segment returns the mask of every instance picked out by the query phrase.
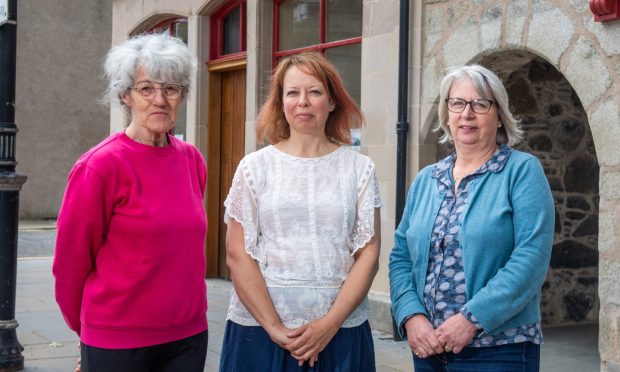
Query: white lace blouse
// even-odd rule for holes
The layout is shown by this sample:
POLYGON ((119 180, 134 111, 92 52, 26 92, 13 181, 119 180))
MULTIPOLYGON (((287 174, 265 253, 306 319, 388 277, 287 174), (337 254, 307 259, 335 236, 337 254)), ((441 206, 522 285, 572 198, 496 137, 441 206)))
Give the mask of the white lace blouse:
MULTIPOLYGON (((325 315, 333 303, 354 262, 354 253, 365 245, 374 236, 374 209, 382 206, 373 160, 345 146, 329 154, 318 158, 300 158, 289 155, 270 145, 244 157, 237 168, 229 194, 224 204, 226 208, 224 219, 227 224, 232 217, 243 226, 246 252, 257 261, 274 305, 284 325, 289 328, 295 328, 325 315)), ((233 289, 227 319, 244 326, 259 326, 241 302, 233 289)), ((366 298, 344 323, 343 328, 361 325, 368 317, 368 303, 366 298)))

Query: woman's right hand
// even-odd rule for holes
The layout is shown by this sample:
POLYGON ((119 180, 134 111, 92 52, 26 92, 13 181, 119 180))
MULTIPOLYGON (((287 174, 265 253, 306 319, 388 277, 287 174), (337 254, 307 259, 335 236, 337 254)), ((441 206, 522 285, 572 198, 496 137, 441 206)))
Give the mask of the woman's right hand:
POLYGON ((281 348, 286 349, 286 345, 292 343, 296 338, 287 336, 292 330, 287 328, 282 324, 273 327, 268 330, 267 331, 272 341, 280 346, 281 348))
POLYGON ((433 326, 424 314, 416 314, 405 322, 404 326, 406 330, 409 345, 413 353, 420 358, 425 358, 432 355, 443 353, 444 350, 442 345, 435 334, 435 331, 433 326))

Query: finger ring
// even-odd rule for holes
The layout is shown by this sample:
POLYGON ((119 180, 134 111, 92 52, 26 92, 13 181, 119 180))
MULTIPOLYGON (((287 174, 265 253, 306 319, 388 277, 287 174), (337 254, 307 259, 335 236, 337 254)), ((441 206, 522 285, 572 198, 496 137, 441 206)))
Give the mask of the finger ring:
POLYGON ((414 351, 414 354, 418 357, 419 357, 419 353, 416 351, 414 351))
POLYGON ((444 347, 445 352, 452 352, 453 348, 447 345, 444 347))

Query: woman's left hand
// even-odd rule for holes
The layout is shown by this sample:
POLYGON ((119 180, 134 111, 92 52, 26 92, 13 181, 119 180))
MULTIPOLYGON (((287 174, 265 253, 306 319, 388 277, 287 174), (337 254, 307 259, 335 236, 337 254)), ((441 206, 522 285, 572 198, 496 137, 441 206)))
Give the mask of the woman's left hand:
POLYGON ((458 313, 449 318, 439 327, 435 330, 435 334, 440 342, 444 345, 444 350, 447 352, 452 352, 456 354, 460 353, 464 347, 470 343, 473 339, 477 330, 474 324, 465 318, 462 314, 458 313))
POLYGON ((300 327, 295 329, 288 334, 288 337, 296 339, 291 343, 286 345, 286 349, 291 352, 292 356, 300 362, 301 365, 308 360, 310 367, 314 366, 315 361, 318 361, 318 355, 327 345, 338 331, 340 327, 328 320, 327 316, 310 322, 300 327))

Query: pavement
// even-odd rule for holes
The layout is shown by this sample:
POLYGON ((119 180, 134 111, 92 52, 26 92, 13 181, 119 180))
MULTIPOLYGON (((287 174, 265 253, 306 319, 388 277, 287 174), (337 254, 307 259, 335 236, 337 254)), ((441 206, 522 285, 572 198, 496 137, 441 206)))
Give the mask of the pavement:
MULTIPOLYGON (((51 272, 53 249, 56 233, 53 221, 22 221, 18 236, 18 259, 16 313, 18 339, 24 348, 24 371, 70 372, 74 370, 79 353, 77 336, 67 328, 55 302, 53 294, 53 278, 51 272)), ((543 327, 544 338, 545 342, 541 349, 541 372, 586 372, 599 371, 600 360, 598 353, 598 324, 553 328, 543 327)), ((209 344, 205 371, 217 371, 219 366, 219 357, 231 286, 231 282, 220 279, 207 279, 208 295, 209 344)), ((373 330, 377 372, 396 372, 413 371, 410 351, 406 342, 393 340, 391 335, 373 330)))

